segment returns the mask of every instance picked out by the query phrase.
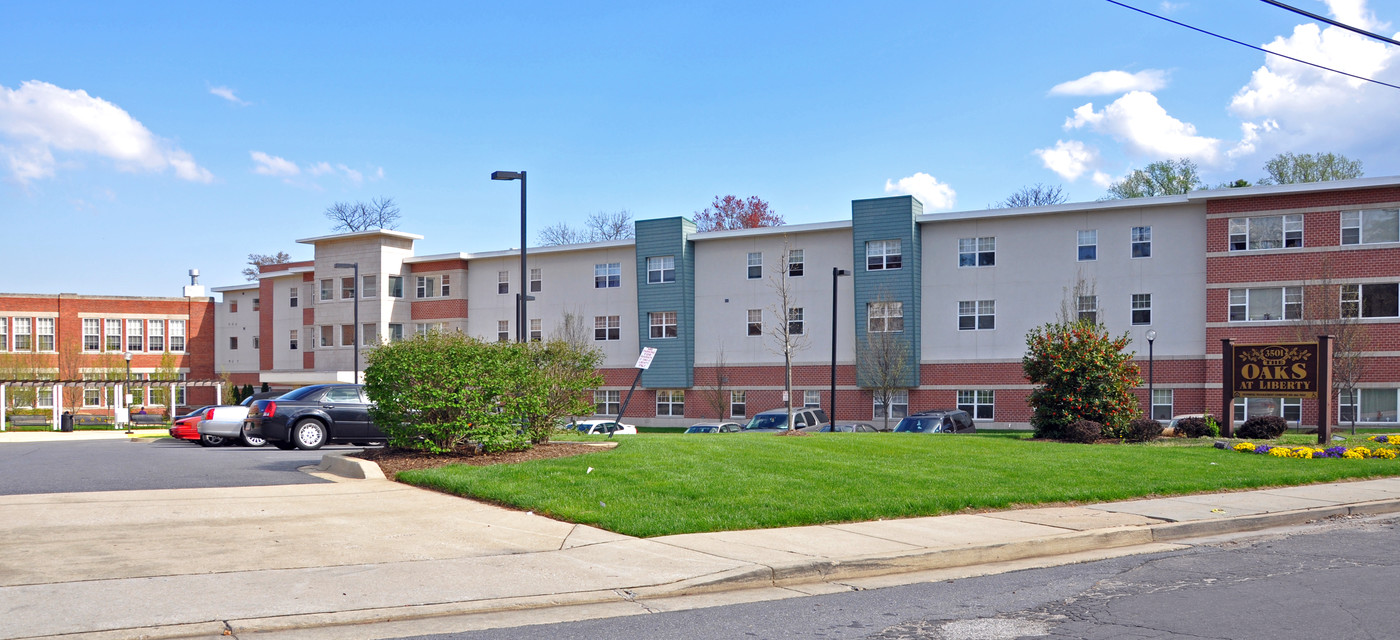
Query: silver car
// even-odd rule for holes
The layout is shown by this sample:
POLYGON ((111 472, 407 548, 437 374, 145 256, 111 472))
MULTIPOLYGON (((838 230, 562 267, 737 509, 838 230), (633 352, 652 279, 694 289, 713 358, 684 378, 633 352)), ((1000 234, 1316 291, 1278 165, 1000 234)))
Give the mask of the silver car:
POLYGON ((259 392, 245 399, 238 405, 221 405, 205 409, 204 417, 196 427, 200 435, 200 444, 204 446, 219 446, 235 440, 244 446, 259 447, 267 444, 264 438, 246 433, 244 427, 244 421, 248 414, 249 408, 254 400, 279 397, 283 392, 259 392))

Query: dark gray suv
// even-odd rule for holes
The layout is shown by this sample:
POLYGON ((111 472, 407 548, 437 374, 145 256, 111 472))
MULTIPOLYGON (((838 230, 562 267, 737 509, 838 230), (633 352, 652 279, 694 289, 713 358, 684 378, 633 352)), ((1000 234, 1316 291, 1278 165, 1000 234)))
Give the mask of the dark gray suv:
POLYGON ((946 410, 930 410, 911 415, 901 420, 894 431, 908 433, 949 433, 953 434, 976 433, 976 428, 970 415, 966 411, 954 409, 946 410))
MULTIPOLYGON (((790 427, 787 423, 787 408, 780 408, 761 412, 753 416, 751 420, 743 427, 742 432, 747 433, 775 433, 787 431, 790 427)), ((792 410, 795 427, 800 428, 826 425, 828 420, 824 410, 817 408, 802 408, 794 407, 792 410)))

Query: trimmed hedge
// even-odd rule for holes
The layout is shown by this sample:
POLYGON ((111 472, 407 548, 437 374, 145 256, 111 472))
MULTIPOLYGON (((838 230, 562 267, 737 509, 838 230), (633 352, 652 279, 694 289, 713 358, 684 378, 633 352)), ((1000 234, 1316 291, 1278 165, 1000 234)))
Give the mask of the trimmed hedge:
POLYGON ((1246 439, 1276 439, 1287 431, 1287 422, 1282 416, 1269 416, 1257 416, 1245 421, 1234 433, 1235 437, 1246 439))
POLYGON ((1156 438, 1162 434, 1164 428, 1158 421, 1148 418, 1139 418, 1133 420, 1127 425, 1125 439, 1129 442, 1147 442, 1156 438))
POLYGON ((1181 419, 1177 422, 1176 429, 1177 434, 1188 438, 1215 437, 1219 437, 1219 427, 1213 421, 1209 421, 1204 418, 1194 417, 1181 419))
POLYGON ((1060 440, 1067 442, 1090 444, 1094 443, 1103 435, 1103 425, 1095 421, 1080 419, 1070 423, 1064 428, 1060 440))

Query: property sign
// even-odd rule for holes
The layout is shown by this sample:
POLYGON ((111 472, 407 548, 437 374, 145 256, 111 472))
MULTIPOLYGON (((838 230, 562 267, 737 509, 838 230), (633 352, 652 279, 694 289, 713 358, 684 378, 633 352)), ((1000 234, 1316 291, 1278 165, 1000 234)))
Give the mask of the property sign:
POLYGON ((1229 359, 1231 369, 1229 378, 1233 380, 1232 392, 1233 398, 1263 397, 1278 398, 1317 398, 1321 387, 1319 345, 1315 343, 1283 343, 1279 344, 1233 344, 1233 357, 1229 359))
POLYGON ((642 370, 648 369, 658 349, 651 347, 644 347, 635 365, 635 368, 642 370))

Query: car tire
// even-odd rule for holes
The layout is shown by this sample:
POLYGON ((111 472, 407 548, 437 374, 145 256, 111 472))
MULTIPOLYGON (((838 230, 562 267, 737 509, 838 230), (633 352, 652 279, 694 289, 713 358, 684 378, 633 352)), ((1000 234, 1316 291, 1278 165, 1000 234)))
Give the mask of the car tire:
POLYGON ((198 441, 201 446, 212 447, 223 446, 227 440, 223 436, 211 435, 202 435, 198 441))
POLYGON ((273 446, 280 450, 291 450, 296 449, 296 444, 292 442, 288 441, 272 441, 273 446))
POLYGON ((251 447, 261 447, 267 445, 267 440, 260 436, 251 435, 247 426, 244 426, 241 431, 239 441, 242 446, 251 447))
POLYGON ((328 440, 328 431, 326 425, 317 420, 307 419, 298 422, 293 426, 290 436, 296 447, 303 450, 316 450, 323 446, 328 440))

